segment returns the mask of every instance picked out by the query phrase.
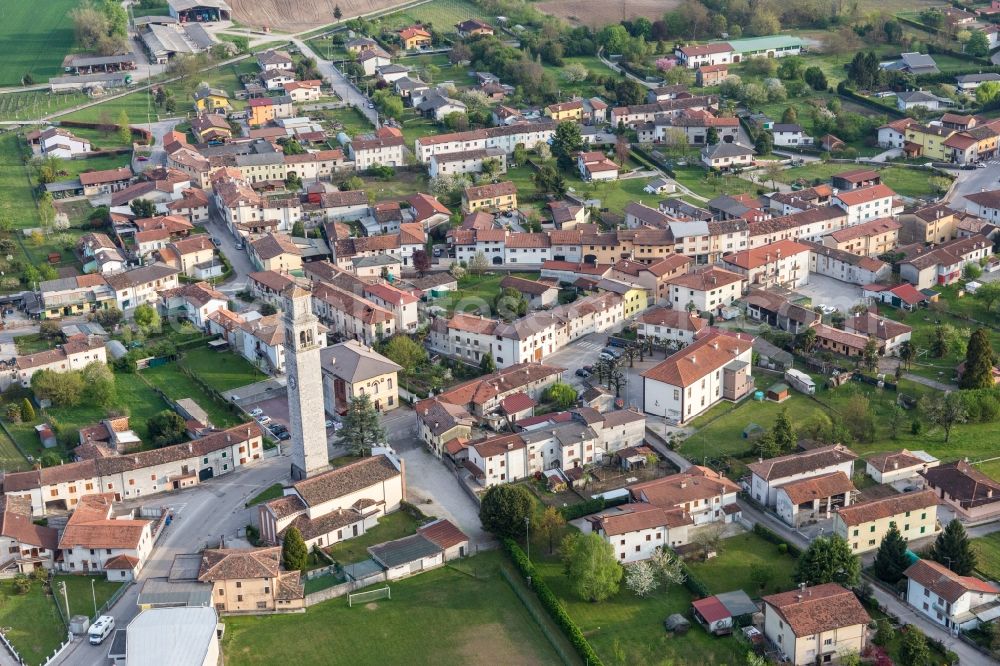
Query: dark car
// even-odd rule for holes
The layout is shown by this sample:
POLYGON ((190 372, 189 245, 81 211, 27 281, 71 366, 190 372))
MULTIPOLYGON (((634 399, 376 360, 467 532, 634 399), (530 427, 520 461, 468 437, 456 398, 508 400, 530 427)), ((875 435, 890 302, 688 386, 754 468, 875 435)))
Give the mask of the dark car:
POLYGON ((575 375, 582 378, 587 378, 589 377, 591 373, 585 369, 584 368, 580 368, 575 371, 575 375))
POLYGON ((594 369, 594 365, 585 365, 581 367, 583 368, 582 369, 589 373, 593 373, 594 369))

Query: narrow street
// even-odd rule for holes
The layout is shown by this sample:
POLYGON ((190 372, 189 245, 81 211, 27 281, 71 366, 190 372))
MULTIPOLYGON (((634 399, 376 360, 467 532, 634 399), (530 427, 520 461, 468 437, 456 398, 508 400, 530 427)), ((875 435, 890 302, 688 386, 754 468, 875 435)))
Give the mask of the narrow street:
POLYGON ((322 58, 318 55, 301 39, 293 38, 293 42, 305 56, 312 58, 316 63, 317 67, 336 94, 346 103, 353 106, 363 113, 374 126, 378 128, 378 112, 374 109, 368 107, 369 99, 337 69, 331 61, 322 58))

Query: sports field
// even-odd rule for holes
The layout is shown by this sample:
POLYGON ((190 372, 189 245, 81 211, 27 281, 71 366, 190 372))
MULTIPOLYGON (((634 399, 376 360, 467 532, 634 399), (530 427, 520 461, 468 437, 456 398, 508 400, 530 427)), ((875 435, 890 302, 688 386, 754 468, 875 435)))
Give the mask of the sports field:
POLYGON ((0 61, 0 86, 19 86, 25 73, 31 73, 36 83, 43 83, 50 77, 60 74, 62 60, 73 46, 74 33, 69 11, 79 4, 79 0, 46 0, 42 2, 32 2, 28 0, 6 0, 0 3, 0 53, 3 57, 0 61))

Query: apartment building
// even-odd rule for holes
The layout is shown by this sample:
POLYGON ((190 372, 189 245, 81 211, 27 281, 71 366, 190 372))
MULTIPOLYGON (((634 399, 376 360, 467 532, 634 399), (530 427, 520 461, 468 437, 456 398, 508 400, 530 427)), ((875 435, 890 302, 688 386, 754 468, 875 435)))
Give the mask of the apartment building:
POLYGON ((723 267, 745 277, 750 286, 778 286, 793 288, 807 284, 809 275, 809 247, 791 240, 781 240, 765 246, 739 252, 723 257, 723 267))
POLYGON ((934 536, 940 529, 937 519, 937 495, 931 490, 909 492, 855 504, 838 509, 834 514, 834 533, 845 539, 855 553, 863 553, 877 549, 891 526, 895 526, 907 541, 934 536))

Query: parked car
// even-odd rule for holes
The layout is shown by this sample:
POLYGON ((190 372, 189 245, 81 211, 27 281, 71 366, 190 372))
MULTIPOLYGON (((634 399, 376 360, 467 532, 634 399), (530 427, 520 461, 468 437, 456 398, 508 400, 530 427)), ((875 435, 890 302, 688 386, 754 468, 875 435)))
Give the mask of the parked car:
POLYGON ((436 247, 433 251, 433 256, 436 257, 441 257, 442 255, 442 250, 440 247, 436 247))
POLYGON ((256 419, 257 418, 263 415, 263 411, 262 409, 258 407, 253 409, 249 412, 250 416, 256 419))
POLYGON ((213 237, 212 236, 211 240, 213 244, 217 247, 220 247, 222 244, 220 239, 213 237))
POLYGON ((581 368, 587 372, 592 374, 594 370, 594 366, 592 365, 585 365, 581 368))
POLYGON ((575 371, 575 375, 582 378, 587 378, 592 374, 583 368, 580 368, 575 371))
POLYGON ((273 420, 269 416, 265 415, 256 418, 258 423, 263 426, 267 426, 273 420))

